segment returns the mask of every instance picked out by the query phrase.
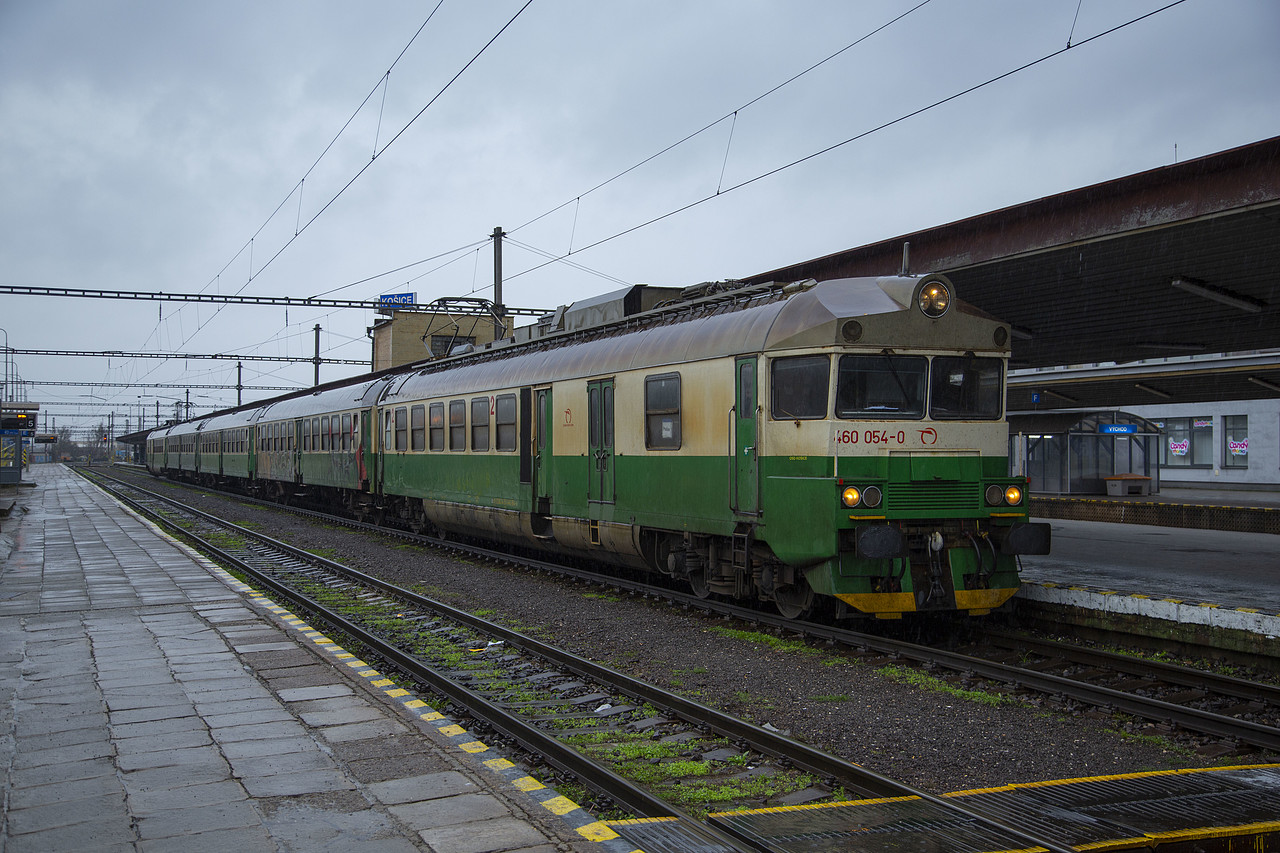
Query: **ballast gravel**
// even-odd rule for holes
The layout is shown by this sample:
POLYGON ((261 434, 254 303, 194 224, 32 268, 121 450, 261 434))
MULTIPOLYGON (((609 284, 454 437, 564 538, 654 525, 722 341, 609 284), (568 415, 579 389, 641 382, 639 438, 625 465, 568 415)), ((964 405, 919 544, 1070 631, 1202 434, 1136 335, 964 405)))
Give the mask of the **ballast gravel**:
MULTIPOLYGON (((1043 780, 1256 762, 1256 755, 1209 759, 1157 739, 1121 735, 1114 720, 1096 712, 1072 715, 1016 701, 992 705, 901 683, 882 670, 883 661, 866 663, 832 649, 784 650, 750 638, 751 626, 656 602, 504 566, 462 560, 433 549, 421 548, 212 495, 183 491, 182 501, 402 586, 421 585, 418 590, 455 607, 465 609, 758 724, 767 724, 796 738, 925 791, 937 793, 1043 780)), ((146 476, 143 487, 166 486, 146 476)))

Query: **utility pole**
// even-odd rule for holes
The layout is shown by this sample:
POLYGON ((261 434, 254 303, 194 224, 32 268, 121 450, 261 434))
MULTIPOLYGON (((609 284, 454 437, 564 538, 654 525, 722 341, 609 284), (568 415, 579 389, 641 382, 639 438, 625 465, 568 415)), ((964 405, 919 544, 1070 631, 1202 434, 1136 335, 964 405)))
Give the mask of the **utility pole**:
POLYGON ((494 307, 493 336, 495 341, 505 336, 503 318, 505 311, 503 304, 502 287, 502 239, 505 235, 502 229, 500 225, 494 229, 492 236, 494 243, 494 307))
POLYGON ((314 370, 314 386, 320 385, 320 338, 321 326, 317 323, 314 327, 315 343, 315 353, 313 358, 314 370))
POLYGON ((243 367, 242 362, 237 362, 237 383, 236 387, 237 393, 237 406, 242 405, 242 392, 243 388, 242 379, 242 369, 243 367))

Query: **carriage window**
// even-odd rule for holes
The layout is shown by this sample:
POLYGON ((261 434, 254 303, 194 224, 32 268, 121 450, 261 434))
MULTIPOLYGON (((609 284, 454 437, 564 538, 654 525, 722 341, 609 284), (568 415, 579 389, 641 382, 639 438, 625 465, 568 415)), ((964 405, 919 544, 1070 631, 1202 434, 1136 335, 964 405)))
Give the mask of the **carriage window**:
POLYGON ((311 419, 312 449, 316 451, 320 450, 321 437, 320 426, 320 419, 317 417, 311 419))
POLYGON ((515 394, 498 395, 495 404, 496 447, 497 451, 516 451, 518 442, 517 433, 517 403, 515 394))
POLYGON ((924 356, 872 355, 845 355, 840 358, 838 370, 835 413, 838 418, 903 418, 918 419, 924 416, 928 363, 924 356))
POLYGON ((302 421, 303 431, 302 438, 303 444, 302 448, 304 452, 312 450, 312 438, 311 423, 310 419, 305 419, 302 421))
POLYGON ((408 449, 408 410, 404 407, 399 407, 395 409, 395 451, 404 451, 408 449))
POLYGON ((444 429, 444 403, 431 403, 429 409, 429 425, 430 451, 441 451, 445 450, 444 429))
POLYGON ((384 433, 382 443, 382 450, 390 450, 392 446, 392 423, 391 421, 392 415, 390 411, 384 410, 384 433))
POLYGON ((645 431, 646 447, 652 449, 680 449, 682 441, 681 418, 681 378, 679 374, 665 374, 658 376, 647 377, 645 381, 645 431))
POLYGON ((318 449, 327 451, 329 450, 330 432, 330 420, 329 416, 323 416, 320 420, 320 432, 319 436, 320 442, 318 449))
POLYGON ((826 355, 778 358, 771 362, 771 414, 774 419, 789 420, 825 418, 827 414, 830 376, 830 361, 826 355))
POLYGON ((489 447, 489 425, 490 403, 488 397, 472 398, 471 405, 471 417, 472 451, 487 451, 489 447))
POLYGON ((350 451, 352 448, 352 417, 350 413, 346 413, 341 416, 342 435, 341 442, 341 447, 342 451, 350 451))
POLYGON ((981 358, 968 355, 960 357, 934 357, 932 365, 932 379, 930 385, 930 417, 937 419, 957 419, 996 420, 1000 418, 1003 404, 1002 375, 1002 361, 996 358, 981 358))
POLYGON ((416 405, 411 408, 411 449, 415 451, 422 451, 426 449, 425 405, 416 405))
POLYGON ((449 451, 466 451, 466 402, 462 400, 452 400, 449 405, 449 451))

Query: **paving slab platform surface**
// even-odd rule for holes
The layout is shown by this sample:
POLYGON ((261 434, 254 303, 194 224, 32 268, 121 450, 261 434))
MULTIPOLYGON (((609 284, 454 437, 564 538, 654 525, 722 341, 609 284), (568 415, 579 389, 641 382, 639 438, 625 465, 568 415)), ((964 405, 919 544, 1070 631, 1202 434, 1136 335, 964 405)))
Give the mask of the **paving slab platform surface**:
POLYGON ((366 664, 324 648, 298 621, 140 519, 58 464, 36 469, 38 482, 0 527, 0 767, 4 767, 2 853, 89 851, 325 851, 473 853, 615 850, 620 843, 594 837, 562 815, 574 806, 562 797, 539 796, 541 786, 486 749, 419 701, 395 699, 375 687, 366 664))

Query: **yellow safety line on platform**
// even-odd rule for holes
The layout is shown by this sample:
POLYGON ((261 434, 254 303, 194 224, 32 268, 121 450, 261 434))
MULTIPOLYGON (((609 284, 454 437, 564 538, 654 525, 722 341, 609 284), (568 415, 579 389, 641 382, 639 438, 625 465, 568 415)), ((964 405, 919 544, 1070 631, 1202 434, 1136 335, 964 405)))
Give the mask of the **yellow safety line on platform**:
MULTIPOLYGON (((501 776, 516 790, 533 798, 547 811, 563 819, 580 837, 593 842, 606 842, 621 838, 607 823, 597 820, 577 804, 530 776, 520 775, 517 766, 506 758, 485 760, 481 762, 485 768, 501 776)), ((371 687, 375 687, 391 698, 411 696, 410 692, 349 652, 259 591, 236 579, 223 569, 210 565, 223 579, 288 626, 349 668, 359 670, 356 674, 368 680, 371 687)), ((401 705, 423 722, 437 724, 435 728, 442 735, 450 738, 460 750, 472 754, 487 753, 491 747, 479 740, 467 740, 471 735, 465 728, 448 720, 444 714, 429 708, 428 703, 416 697, 401 701, 401 705), (429 709, 418 714, 423 707, 429 709)), ((638 849, 629 853, 644 853, 638 849)))

